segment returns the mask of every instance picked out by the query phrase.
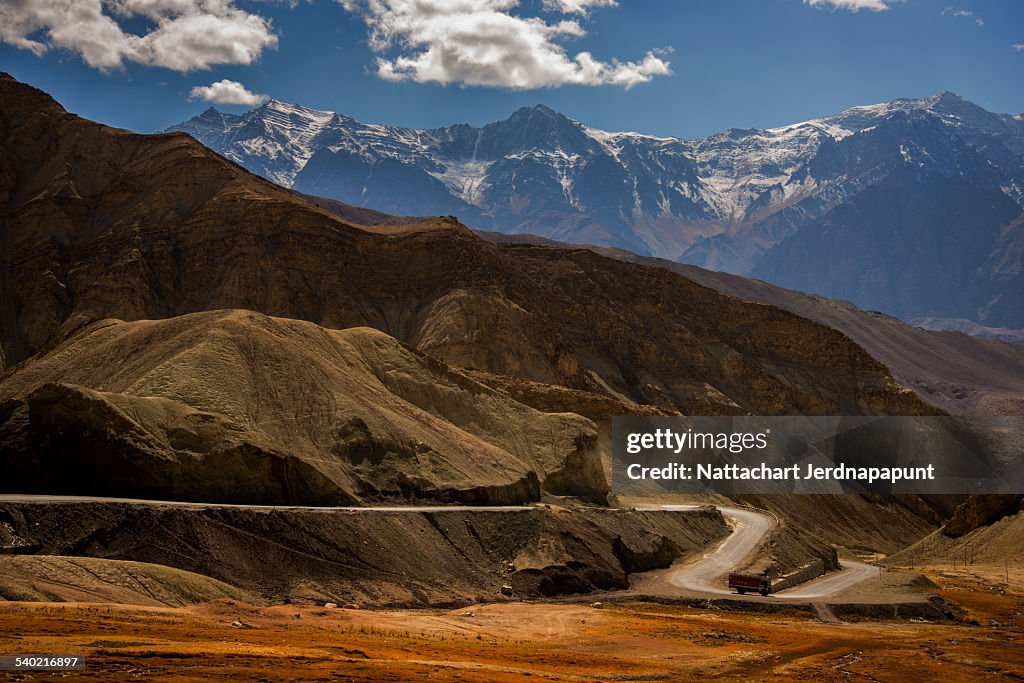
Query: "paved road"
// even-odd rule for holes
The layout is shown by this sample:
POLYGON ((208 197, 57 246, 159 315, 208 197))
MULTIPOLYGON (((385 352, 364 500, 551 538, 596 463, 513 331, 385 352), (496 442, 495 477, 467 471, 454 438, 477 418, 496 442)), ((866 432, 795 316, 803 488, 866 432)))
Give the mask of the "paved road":
POLYGON ((295 510, 325 512, 411 512, 415 513, 457 511, 492 512, 515 512, 535 509, 535 506, 463 506, 459 505, 437 506, 330 507, 318 506, 283 506, 207 503, 121 498, 79 496, 0 494, 0 503, 116 503, 209 509, 210 508, 240 508, 256 510, 295 510))
MULTIPOLYGON (((729 507, 718 507, 720 511, 733 522, 733 533, 714 550, 696 563, 679 569, 669 575, 668 580, 674 585, 691 591, 722 595, 734 594, 718 582, 723 575, 738 567, 774 525, 774 520, 768 515, 749 509, 729 507)), ((868 578, 878 575, 880 571, 878 567, 851 560, 841 560, 842 570, 777 593, 773 593, 772 597, 780 599, 805 600, 827 597, 843 591, 868 578)), ((665 509, 692 509, 698 506, 661 506, 665 509)))

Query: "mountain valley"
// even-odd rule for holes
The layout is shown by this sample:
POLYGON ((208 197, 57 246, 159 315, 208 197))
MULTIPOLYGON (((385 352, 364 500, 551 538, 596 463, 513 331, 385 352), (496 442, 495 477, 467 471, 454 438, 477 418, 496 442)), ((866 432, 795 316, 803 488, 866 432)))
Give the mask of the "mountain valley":
MULTIPOLYGON (((16 595, 74 597, 53 585, 90 568, 102 577, 89 585, 99 595, 143 595, 123 587, 134 576, 157 592, 146 605, 187 603, 187 596, 250 596, 259 603, 424 607, 608 592, 619 600, 638 574, 710 559, 744 530, 722 497, 651 509, 619 499, 609 487, 610 422, 615 415, 929 415, 1018 411, 1024 361, 1013 344, 915 328, 887 316, 753 280, 611 248, 557 244, 548 239, 476 232, 451 215, 418 217, 413 207, 396 216, 283 187, 245 169, 181 132, 142 135, 78 118, 44 93, 0 75, 0 463, 0 540, 5 553, 85 557, 83 565, 43 559, 0 566, 16 595), (38 568, 50 577, 39 585, 26 576, 38 568)), ((979 520, 972 499, 853 495, 742 501, 765 525, 742 564, 782 575, 897 552, 955 520, 979 520)), ((957 614, 899 586, 871 598, 908 615, 957 614)), ((1009 507, 964 532, 978 537, 1019 512, 1009 507)), ((881 609, 830 592, 828 598, 875 616, 881 609)), ((573 123, 556 134, 570 139, 582 130, 573 123)), ((309 163, 273 171, 301 174, 309 163)))

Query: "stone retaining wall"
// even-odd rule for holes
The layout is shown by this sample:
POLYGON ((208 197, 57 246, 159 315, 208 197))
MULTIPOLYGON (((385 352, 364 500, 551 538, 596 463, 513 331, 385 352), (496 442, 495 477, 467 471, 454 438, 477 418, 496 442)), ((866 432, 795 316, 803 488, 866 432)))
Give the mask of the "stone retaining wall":
POLYGON ((826 570, 824 561, 818 558, 808 565, 797 571, 780 578, 771 585, 771 592, 778 592, 809 581, 823 575, 826 570))

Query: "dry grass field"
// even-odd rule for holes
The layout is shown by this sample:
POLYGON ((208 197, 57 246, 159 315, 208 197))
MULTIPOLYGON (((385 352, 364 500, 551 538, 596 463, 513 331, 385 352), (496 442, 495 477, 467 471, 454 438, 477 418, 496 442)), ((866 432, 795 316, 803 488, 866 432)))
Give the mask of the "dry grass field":
POLYGON ((84 654, 88 662, 86 671, 47 674, 7 673, 7 680, 180 681, 375 681, 450 680, 491 682, 529 680, 671 681, 696 679, 821 681, 826 680, 1021 680, 1024 676, 1024 575, 1017 571, 1008 586, 992 571, 954 572, 940 569, 928 574, 942 596, 960 603, 968 612, 965 624, 862 620, 828 625, 797 611, 755 614, 640 603, 608 603, 599 608, 575 603, 492 604, 454 610, 382 611, 290 605, 259 607, 224 599, 181 609, 76 603, 6 603, 0 607, 0 652, 84 654))

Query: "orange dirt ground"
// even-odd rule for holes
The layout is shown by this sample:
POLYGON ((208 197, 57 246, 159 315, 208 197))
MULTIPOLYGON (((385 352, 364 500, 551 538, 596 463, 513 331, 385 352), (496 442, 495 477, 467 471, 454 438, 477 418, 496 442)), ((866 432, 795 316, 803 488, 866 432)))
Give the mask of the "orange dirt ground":
POLYGON ((0 673, 0 680, 181 681, 392 681, 425 680, 486 681, 543 680, 668 681, 702 678, 729 680, 844 680, 893 681, 1024 680, 1024 594, 1017 571, 1007 586, 995 568, 953 572, 939 568, 928 573, 943 595, 967 608, 969 624, 944 624, 874 621, 827 625, 792 611, 760 615, 638 603, 610 604, 601 609, 581 604, 552 603, 483 605, 451 611, 379 611, 288 605, 261 608, 224 600, 178 609, 66 603, 0 603, 0 654, 85 654, 86 671, 53 673, 0 673))

